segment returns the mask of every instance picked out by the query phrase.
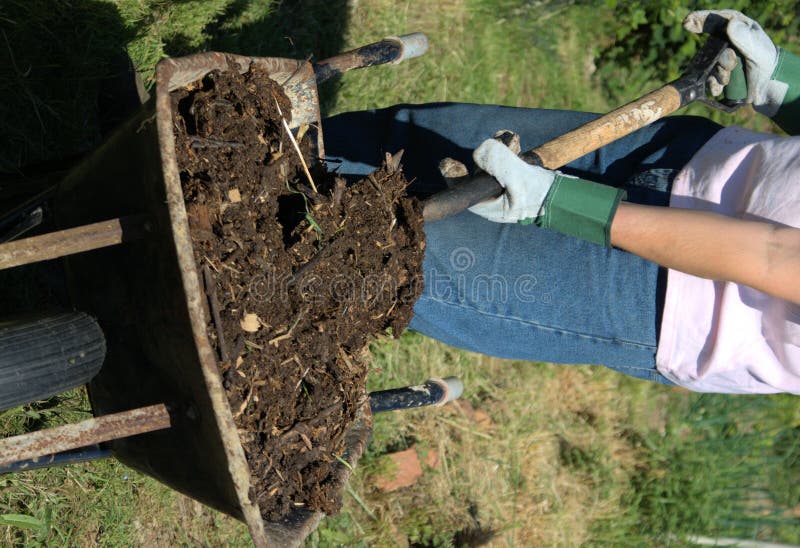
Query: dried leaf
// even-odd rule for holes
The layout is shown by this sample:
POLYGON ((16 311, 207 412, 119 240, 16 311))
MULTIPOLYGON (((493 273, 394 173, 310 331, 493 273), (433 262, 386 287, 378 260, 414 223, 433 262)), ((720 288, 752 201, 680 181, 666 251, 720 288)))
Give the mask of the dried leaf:
POLYGON ((244 317, 240 322, 240 327, 246 332, 250 333, 254 333, 258 331, 261 327, 261 323, 257 314, 251 313, 245 313, 244 317))

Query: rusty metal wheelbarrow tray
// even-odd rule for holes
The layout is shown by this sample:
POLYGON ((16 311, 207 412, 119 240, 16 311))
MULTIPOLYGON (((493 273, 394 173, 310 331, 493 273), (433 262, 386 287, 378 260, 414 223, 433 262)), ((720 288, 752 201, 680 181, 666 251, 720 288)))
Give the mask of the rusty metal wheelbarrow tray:
MULTIPOLYGON (((61 185, 56 214, 60 227, 75 227, 90 220, 143 218, 145 236, 121 244, 67 257, 68 282, 76 307, 95 316, 105 332, 108 350, 105 365, 88 387, 94 413, 99 416, 163 402, 169 405, 171 428, 112 441, 113 455, 126 464, 156 478, 183 493, 246 522, 255 545, 299 545, 324 516, 320 512, 298 509, 281 523, 264 523, 252 490, 249 470, 217 366, 216 358, 206 334, 202 287, 197 274, 175 152, 170 91, 187 85, 211 71, 235 63, 243 73, 252 66, 263 66, 284 88, 292 102, 292 126, 311 125, 316 129, 316 143, 321 157, 324 152, 315 71, 311 63, 289 59, 248 57, 221 53, 207 53, 161 61, 156 68, 155 95, 97 151, 68 175, 61 185)), ((371 430, 370 404, 366 403, 357 422, 348 430, 345 460, 353 467, 361 455, 371 430)), ((340 465, 335 478, 343 487, 352 470, 340 465)), ((336 63, 327 63, 323 68, 327 76, 337 72, 336 63)))

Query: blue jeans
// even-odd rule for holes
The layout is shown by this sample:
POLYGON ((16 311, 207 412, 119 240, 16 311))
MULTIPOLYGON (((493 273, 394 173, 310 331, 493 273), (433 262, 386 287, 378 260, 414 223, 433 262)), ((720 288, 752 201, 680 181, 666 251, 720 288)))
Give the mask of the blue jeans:
MULTIPOLYGON (((410 328, 451 345, 497 357, 574 364, 600 364, 638 378, 670 383, 654 368, 666 273, 655 264, 618 249, 609 249, 538 227, 489 222, 467 211, 445 220, 426 224, 425 289, 415 306, 410 328)), ((471 151, 500 128, 520 133, 523 151, 535 147, 598 116, 590 113, 461 104, 433 104, 429 105, 400 105, 387 109, 343 114, 324 121, 323 127, 329 168, 351 177, 362 176, 378 167, 386 153, 404 149, 403 167, 415 193, 425 196, 445 186, 437 168, 440 159, 450 156, 472 167, 471 151)), ((671 116, 567 165, 561 170, 590 180, 627 188, 629 202, 668 206, 671 179, 721 126, 704 118, 671 116)))

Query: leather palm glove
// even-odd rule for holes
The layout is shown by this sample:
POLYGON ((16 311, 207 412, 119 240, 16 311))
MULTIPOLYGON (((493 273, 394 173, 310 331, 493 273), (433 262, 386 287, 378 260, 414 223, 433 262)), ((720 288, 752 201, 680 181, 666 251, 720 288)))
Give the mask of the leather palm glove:
MULTIPOLYGON (((625 196, 624 190, 588 181, 536 166, 529 165, 518 157, 520 139, 514 134, 505 130, 497 133, 496 138, 484 141, 473 153, 473 158, 477 166, 494 177, 506 190, 500 197, 472 206, 470 211, 494 222, 532 224, 610 247, 610 226, 619 203, 625 196), (511 148, 502 142, 498 138, 508 142, 511 148)), ((464 166, 447 158, 440 165, 440 170, 448 181, 467 174, 464 166)))
POLYGON ((723 56, 708 82, 713 94, 718 95, 729 82, 736 63, 731 61, 737 55, 742 59, 746 84, 746 102, 751 103, 755 110, 771 118, 788 133, 795 135, 800 133, 800 58, 776 46, 758 23, 735 10, 703 10, 690 13, 684 20, 684 27, 692 33, 708 32, 712 27, 716 33, 721 26, 736 53, 723 56))

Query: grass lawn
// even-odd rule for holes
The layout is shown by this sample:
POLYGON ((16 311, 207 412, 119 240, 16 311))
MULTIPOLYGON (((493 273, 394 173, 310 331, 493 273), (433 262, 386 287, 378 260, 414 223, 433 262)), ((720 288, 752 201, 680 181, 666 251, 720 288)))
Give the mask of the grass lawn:
MULTIPOLYGON (((429 377, 458 376, 465 382, 464 405, 379 415, 371 443, 347 490, 343 512, 327 519, 308 541, 310 546, 436 546, 490 544, 497 546, 608 545, 689 545, 693 537, 726 537, 800 543, 800 404, 795 397, 733 397, 700 395, 639 381, 599 368, 505 361, 456 350, 412 333, 376 343, 370 390, 418 383, 429 377), (375 480, 393 471, 386 454, 414 447, 424 459, 435 452, 439 464, 423 467, 423 476, 414 486, 386 494, 377 489, 375 480)), ((105 122, 97 116, 99 84, 109 76, 120 52, 127 51, 148 85, 158 58, 209 49, 247 54, 320 58, 391 35, 420 31, 430 36, 429 54, 406 64, 351 72, 322 90, 324 115, 409 102, 456 101, 603 111, 640 95, 659 82, 648 74, 630 80, 636 89, 610 89, 604 83, 631 70, 603 63, 603 51, 615 42, 616 22, 607 2, 478 0, 303 0, 298 2, 263 0, 6 0, 0 7, 0 136, 0 171, 12 171, 27 164, 55 160, 96 147, 105 122)), ((245 525, 205 507, 112 460, 0 477, 0 545, 248 545, 245 525)), ((4 436, 88 416, 88 404, 81 390, 51 400, 0 413, 0 431, 4 436)), ((720 121, 769 128, 749 111, 731 117, 713 116, 720 121)), ((708 115, 706 107, 693 107, 693 112, 708 115)))

